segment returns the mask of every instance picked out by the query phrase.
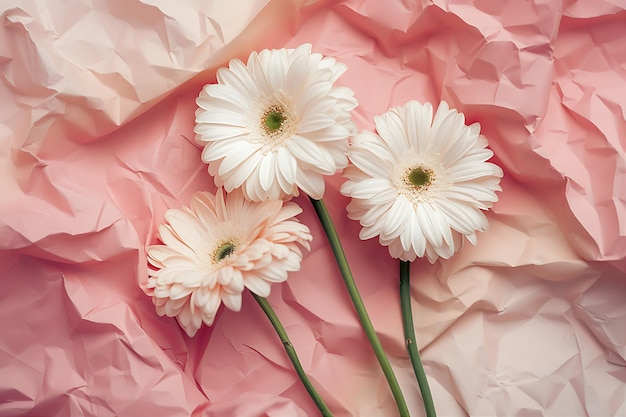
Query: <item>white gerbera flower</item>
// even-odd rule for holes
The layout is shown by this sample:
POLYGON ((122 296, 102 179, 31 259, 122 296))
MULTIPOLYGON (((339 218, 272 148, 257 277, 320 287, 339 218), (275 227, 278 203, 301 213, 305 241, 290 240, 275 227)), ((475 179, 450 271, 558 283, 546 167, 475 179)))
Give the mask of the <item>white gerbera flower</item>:
POLYGON ((352 198, 347 207, 349 218, 359 220, 363 227, 359 236, 363 240, 378 236, 381 244, 387 246, 392 257, 407 261, 426 255, 432 264, 438 257, 449 258, 461 247, 464 235, 471 243, 476 244, 476 231, 485 231, 489 223, 482 211, 491 207, 497 200, 496 191, 501 191, 499 184, 503 173, 500 167, 487 161, 494 155, 487 147, 487 139, 480 134, 480 125, 476 123, 466 127, 463 114, 449 108, 447 102, 441 102, 434 117, 432 105, 411 101, 405 105, 393 108, 375 119, 377 134, 365 132, 354 137, 349 150, 349 157, 353 165, 343 171, 348 180, 341 187, 342 194, 352 198))
POLYGON ((245 66, 239 59, 230 60, 229 68, 220 68, 217 73, 218 83, 205 86, 197 99, 196 126, 196 141, 203 146, 202 158, 218 186, 223 186, 228 192, 241 187, 246 198, 257 201, 298 195, 298 187, 313 198, 320 199, 324 192, 324 175, 331 175, 347 165, 348 138, 355 131, 350 112, 358 104, 351 89, 344 87, 336 87, 332 84, 345 72, 346 66, 316 53, 311 53, 311 45, 306 44, 294 49, 266 50, 251 53, 245 66))
POLYGON ((308 227, 302 224, 295 217, 302 209, 294 203, 284 203, 280 200, 257 202, 248 201, 237 191, 226 196, 220 188, 215 196, 206 192, 194 193, 189 208, 167 210, 165 217, 168 224, 161 224, 159 234, 164 245, 154 245, 147 248, 148 260, 155 269, 149 269, 148 292, 152 295, 158 314, 175 317, 189 336, 194 336, 203 321, 207 326, 212 324, 221 302, 234 311, 240 311, 243 290, 246 288, 263 298, 270 294, 270 284, 285 281, 289 271, 299 270, 302 257, 301 247, 308 250, 311 237, 308 227))

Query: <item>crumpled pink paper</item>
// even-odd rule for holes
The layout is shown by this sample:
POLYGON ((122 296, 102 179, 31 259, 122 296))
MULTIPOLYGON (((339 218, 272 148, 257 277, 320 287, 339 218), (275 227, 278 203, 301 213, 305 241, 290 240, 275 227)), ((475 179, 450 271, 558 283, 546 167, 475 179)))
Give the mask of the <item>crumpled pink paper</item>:
MULTIPOLYGON (((493 2, 476 0, 407 2, 374 0, 196 2, 75 0, 64 6, 26 0, 11 0, 0 6, 0 279, 0 416, 315 416, 316 409, 295 374, 273 330, 252 298, 246 295, 241 313, 222 311, 212 328, 203 327, 194 339, 187 338, 173 319, 158 317, 142 288, 147 278, 145 246, 156 240, 156 228, 167 208, 187 205, 194 191, 215 189, 193 140, 194 100, 203 84, 215 81, 215 69, 254 50, 311 43, 314 50, 349 65, 339 83, 352 88, 361 104, 353 114, 359 129, 373 129, 373 116, 412 99, 437 102, 443 99, 465 114, 468 122, 479 122, 505 172, 500 200, 488 214, 490 229, 448 261, 416 261, 412 268, 412 297, 418 342, 439 415, 626 416, 626 119, 626 6, 616 0, 493 2)), ((321 228, 306 198, 298 198, 305 212, 299 218, 311 228, 315 242, 300 271, 273 289, 269 298, 288 331, 307 373, 337 416, 396 416, 393 399, 351 306, 321 228)), ((400 382, 413 416, 423 415, 420 396, 403 343, 398 296, 398 265, 376 241, 358 241, 359 224, 346 220, 346 199, 338 193, 341 175, 329 178, 325 201, 335 221, 365 303, 400 382)))

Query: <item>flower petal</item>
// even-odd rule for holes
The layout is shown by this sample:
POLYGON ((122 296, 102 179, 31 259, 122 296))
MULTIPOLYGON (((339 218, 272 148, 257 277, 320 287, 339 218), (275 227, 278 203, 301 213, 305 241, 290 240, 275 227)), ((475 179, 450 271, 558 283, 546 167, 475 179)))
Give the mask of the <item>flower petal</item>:
POLYGON ((241 292, 231 293, 225 290, 221 294, 222 301, 227 308, 233 311, 237 312, 241 310, 242 298, 241 292))
POLYGON ((301 136, 296 136, 287 144, 287 148, 291 152, 293 156, 301 162, 316 168, 318 172, 330 175, 334 173, 336 169, 333 159, 325 148, 318 146, 310 140, 301 136))
POLYGON ((245 287, 255 294, 261 297, 269 297, 271 289, 271 285, 269 282, 253 273, 248 273, 245 277, 245 287))
POLYGON ((309 172, 309 174, 298 170, 296 180, 296 184, 308 195, 312 198, 320 200, 323 196, 325 188, 324 180, 322 176, 309 172))

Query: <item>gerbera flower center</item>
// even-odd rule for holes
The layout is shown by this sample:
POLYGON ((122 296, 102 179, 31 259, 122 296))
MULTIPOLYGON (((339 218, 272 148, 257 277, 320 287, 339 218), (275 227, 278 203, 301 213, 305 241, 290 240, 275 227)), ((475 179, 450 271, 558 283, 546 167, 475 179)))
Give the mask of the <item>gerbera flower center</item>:
POLYGON ((398 192, 404 196, 415 205, 430 200, 432 196, 436 194, 439 189, 447 185, 445 170, 434 155, 414 155, 408 152, 396 166, 392 175, 392 182, 397 188, 398 192))
POLYGON ((274 105, 267 109, 264 114, 263 119, 264 129, 267 134, 271 135, 280 130, 286 118, 285 116, 284 109, 280 106, 274 105))
POLYGON ((250 113, 247 123, 252 134, 248 140, 254 143, 258 143, 263 145, 263 155, 272 152, 281 146, 286 145, 291 138, 296 134, 299 119, 292 101, 284 92, 280 91, 267 97, 260 97, 250 113))
POLYGON ((292 129, 288 112, 281 104, 274 104, 265 109, 261 117, 261 129, 267 138, 268 138, 273 142, 279 142, 287 136, 289 136, 294 132, 291 132, 292 129))
POLYGON ((410 170, 407 177, 408 182, 414 186, 419 189, 429 186, 432 182, 434 173, 433 170, 419 166, 410 170))
POLYGON ((224 259, 230 256, 234 253, 237 248, 236 242, 232 241, 225 241, 220 243, 213 253, 212 258, 214 264, 218 263, 224 259))

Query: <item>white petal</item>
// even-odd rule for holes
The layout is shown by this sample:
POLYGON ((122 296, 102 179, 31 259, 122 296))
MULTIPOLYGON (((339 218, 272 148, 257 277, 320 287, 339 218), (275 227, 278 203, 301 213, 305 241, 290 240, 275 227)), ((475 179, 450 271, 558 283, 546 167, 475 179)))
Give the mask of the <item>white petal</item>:
POLYGON ((306 109, 303 113, 299 113, 304 118, 308 118, 317 114, 325 114, 333 117, 334 120, 338 115, 332 110, 338 105, 338 100, 330 94, 326 95, 317 97, 308 104, 305 109, 306 109))
POLYGON ((317 143, 324 145, 329 142, 341 142, 341 146, 348 148, 348 138, 351 134, 350 131, 351 125, 342 125, 335 120, 332 125, 317 130, 311 133, 302 133, 303 136, 313 139, 317 143))
POLYGON ((295 185, 297 168, 297 161, 289 151, 284 147, 279 147, 277 151, 276 160, 276 176, 281 188, 288 194, 290 195, 295 185))
POLYGON ((270 189, 276 180, 276 174, 275 170, 276 162, 275 163, 276 155, 275 151, 267 154, 262 157, 258 166, 260 182, 261 188, 266 191, 270 189))
POLYGON ((332 158, 324 147, 318 146, 308 139, 301 136, 295 136, 287 145, 288 149, 296 159, 314 167, 321 173, 329 175, 334 174, 335 170, 336 169, 332 158))
POLYGON ((296 183, 300 189, 301 189, 308 195, 312 198, 320 200, 323 196, 325 188, 324 180, 322 176, 309 172, 309 174, 298 170, 296 178, 296 183))
POLYGON ((472 148, 477 136, 464 136, 463 132, 467 129, 464 123, 464 116, 452 110, 448 114, 447 112, 439 125, 434 125, 438 118, 438 113, 435 117, 432 134, 434 135, 436 147, 441 154, 445 154, 450 151, 451 148, 455 147, 460 139, 465 139, 464 144, 466 148, 472 148))
POLYGON ((426 246, 426 238, 420 226, 418 221, 417 216, 411 216, 409 222, 410 220, 411 236, 411 243, 413 250, 417 256, 421 257, 424 255, 426 246))
POLYGON ((319 80, 309 85, 306 90, 304 90, 296 103, 296 110, 298 114, 306 114, 309 110, 309 106, 316 100, 327 95, 331 91, 332 87, 331 83, 323 80, 319 80))
POLYGON ((449 223, 453 229, 464 234, 468 234, 472 233, 476 230, 485 230, 487 222, 486 217, 478 210, 472 208, 464 204, 456 204, 446 199, 438 200, 438 207, 447 218, 449 223))
POLYGON ((335 119, 330 115, 322 113, 313 113, 315 114, 310 114, 303 118, 303 120, 298 126, 298 130, 299 134, 304 134, 306 133, 323 129, 330 127, 335 124, 335 119))
POLYGON ((384 216, 388 215, 387 213, 393 204, 391 203, 387 204, 368 205, 369 209, 360 219, 361 224, 365 226, 369 226, 377 223, 384 224, 384 216))
POLYGON ((300 55, 295 58, 291 63, 287 72, 284 85, 284 90, 290 97, 297 97, 305 86, 308 75, 307 68, 307 57, 300 55))
POLYGON ((470 234, 466 235, 466 237, 473 245, 477 245, 477 237, 475 233, 470 234))
POLYGON ((229 64, 230 70, 220 69, 217 74, 219 83, 223 83, 228 84, 240 90, 246 91, 248 95, 253 97, 259 95, 259 90, 248 68, 238 59, 232 59, 229 64))
POLYGON ((222 124, 218 124, 198 123, 194 129, 194 131, 197 135, 195 140, 202 145, 211 142, 234 138, 243 139, 248 135, 248 130, 241 126, 233 126, 222 124))
POLYGON ((261 55, 256 52, 252 52, 247 62, 248 67, 253 75, 253 77, 259 88, 262 94, 272 94, 272 89, 263 69, 262 56, 268 56, 261 51, 261 55))
MULTIPOLYGON (((241 107, 245 108, 249 108, 251 104, 251 98, 246 94, 236 89, 226 85, 216 84, 210 86, 210 95, 215 98, 227 102, 234 103, 238 103, 241 107)), ((232 114, 232 117, 235 118, 235 114, 232 114)), ((237 121, 234 118, 233 121, 237 121)))
POLYGON ((413 210, 411 204, 402 197, 395 200, 386 214, 382 231, 381 236, 384 239, 389 239, 397 237, 403 231, 406 226, 406 219, 411 215, 413 210))
MULTIPOLYGON (((476 136, 471 134, 469 130, 463 126, 464 129, 458 137, 456 142, 449 144, 445 151, 446 152, 441 152, 442 156, 442 161, 445 166, 451 166, 460 161, 461 159, 466 160, 464 157, 471 151, 470 145, 476 141, 476 136)), ((486 152, 487 157, 479 162, 483 162, 491 157, 490 152, 486 152)))
POLYGON ((431 205, 425 203, 420 205, 417 214, 417 216, 420 227, 428 241, 439 251, 443 251, 442 247, 449 246, 452 242, 452 237, 449 224, 445 220, 445 218, 434 211, 431 205))
POLYGON ((429 242, 434 245, 441 245, 442 237, 439 231, 437 226, 434 222, 431 215, 431 211, 428 205, 420 205, 417 212, 417 217, 420 228, 427 240, 429 242))
POLYGON ((270 82, 273 91, 277 91, 284 90, 284 86, 288 68, 287 55, 279 52, 273 55, 268 61, 269 65, 264 68, 267 78, 270 82))
POLYGON ((423 106, 416 102, 412 102, 411 106, 408 111, 415 115, 415 121, 410 121, 417 124, 416 132, 417 138, 418 152, 427 154, 432 152, 433 143, 430 139, 430 134, 433 117, 433 109, 431 103, 425 103, 423 106))
MULTIPOLYGON (((389 189, 391 192, 391 200, 395 198, 397 191, 393 185, 387 179, 381 178, 371 178, 352 183, 350 190, 349 196, 353 198, 370 200, 381 194, 385 194, 389 189)), ((382 196, 380 197, 385 200, 382 202, 390 202, 390 199, 386 199, 382 196)), ((370 203, 377 204, 376 202, 369 201, 370 203)))
POLYGON ((246 125, 244 114, 228 110, 220 109, 213 109, 197 113, 196 118, 196 123, 208 125, 212 127, 216 125, 225 127, 240 128, 245 127, 246 125))
POLYGON ((396 155, 402 155, 409 150, 409 146, 405 130, 401 120, 396 111, 391 111, 382 116, 375 117, 376 128, 380 136, 389 147, 392 153, 396 155))
POLYGON ((403 251, 409 251, 411 248, 412 240, 412 236, 413 230, 409 227, 408 227, 400 234, 399 238, 403 251))
POLYGON ((242 190, 247 199, 254 201, 261 201, 265 200, 264 196, 265 194, 256 180, 255 176, 258 177, 257 169, 254 169, 251 173, 251 177, 247 178, 242 185, 242 190))
POLYGON ((242 141, 241 137, 235 137, 208 144, 202 151, 202 161, 206 163, 224 158, 233 154, 240 154, 245 152, 250 153, 254 152, 255 146, 242 141))
POLYGON ((368 198, 368 203, 375 205, 382 204, 384 205, 389 204, 398 197, 398 191, 387 179, 383 179, 378 181, 375 185, 372 185, 372 187, 375 192, 372 197, 368 198))
POLYGON ((238 169, 242 171, 241 175, 247 174, 249 175, 253 167, 256 167, 262 158, 262 155, 260 151, 260 145, 249 143, 245 143, 245 144, 233 146, 230 151, 223 160, 218 171, 219 175, 223 175, 231 171, 238 169))
POLYGON ((398 158, 392 154, 390 150, 379 136, 370 133, 358 135, 353 138, 353 144, 349 148, 349 158, 359 169, 371 176, 389 176, 393 171, 395 162, 398 158))
POLYGON ((216 97, 213 92, 217 91, 219 96, 220 91, 225 87, 215 84, 207 84, 203 89, 196 100, 198 107, 196 111, 196 116, 203 111, 220 110, 229 110, 236 113, 240 112, 248 106, 250 97, 247 97, 245 101, 236 101, 226 100, 216 97))
POLYGON ((429 262, 432 264, 439 258, 439 255, 431 245, 427 245, 426 250, 426 256, 429 262))
POLYGON ((493 175, 493 171, 492 167, 488 164, 457 164, 447 170, 447 174, 450 181, 459 182, 473 180, 480 178, 484 176, 489 176, 493 175))

